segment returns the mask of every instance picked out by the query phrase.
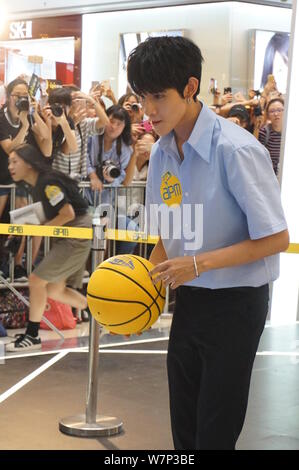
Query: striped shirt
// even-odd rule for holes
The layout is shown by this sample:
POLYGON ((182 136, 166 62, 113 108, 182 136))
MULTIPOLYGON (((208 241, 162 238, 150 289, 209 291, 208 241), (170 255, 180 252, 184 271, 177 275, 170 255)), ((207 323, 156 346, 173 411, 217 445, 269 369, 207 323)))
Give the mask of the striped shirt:
POLYGON ((269 151, 272 162, 273 168, 276 175, 278 174, 279 166, 280 155, 281 139, 281 133, 273 130, 271 124, 260 129, 258 139, 267 149, 269 151))
POLYGON ((75 131, 78 149, 75 153, 65 154, 59 149, 54 156, 52 167, 78 180, 87 176, 87 146, 89 137, 103 132, 103 129, 98 129, 97 124, 98 118, 86 118, 80 122, 80 124, 76 126, 75 131))

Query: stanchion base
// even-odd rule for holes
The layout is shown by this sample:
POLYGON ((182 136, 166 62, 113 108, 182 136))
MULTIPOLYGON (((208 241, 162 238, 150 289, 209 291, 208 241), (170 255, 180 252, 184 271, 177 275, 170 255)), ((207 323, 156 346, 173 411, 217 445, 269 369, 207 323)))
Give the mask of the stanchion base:
POLYGON ((88 437, 109 436, 117 434, 121 432, 123 425, 123 423, 114 417, 110 417, 99 415, 96 416, 95 423, 86 423, 86 414, 81 414, 61 419, 59 423, 59 430, 64 433, 69 435, 83 437, 88 437))

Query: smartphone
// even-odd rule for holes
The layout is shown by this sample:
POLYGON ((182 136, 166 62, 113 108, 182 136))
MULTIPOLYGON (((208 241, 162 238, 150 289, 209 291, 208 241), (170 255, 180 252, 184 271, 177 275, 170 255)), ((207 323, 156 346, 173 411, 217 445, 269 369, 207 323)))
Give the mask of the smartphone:
POLYGON ((210 79, 209 89, 209 93, 213 94, 214 95, 215 95, 217 88, 217 80, 213 78, 210 79))
POLYGON ((40 89, 40 84, 39 77, 35 74, 33 73, 30 79, 29 86, 29 93, 30 97, 35 98, 36 95, 38 90, 40 89))
POLYGON ((143 121, 142 124, 142 126, 146 132, 151 132, 153 130, 151 122, 148 119, 147 121, 143 121))

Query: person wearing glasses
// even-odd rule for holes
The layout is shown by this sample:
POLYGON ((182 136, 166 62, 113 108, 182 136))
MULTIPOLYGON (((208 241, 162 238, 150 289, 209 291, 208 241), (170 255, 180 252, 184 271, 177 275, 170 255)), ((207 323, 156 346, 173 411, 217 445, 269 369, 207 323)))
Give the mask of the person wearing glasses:
POLYGON ((272 162, 273 168, 276 175, 278 176, 280 155, 281 139, 282 126, 283 122, 284 102, 283 98, 274 98, 269 101, 266 107, 266 115, 268 122, 268 124, 260 129, 258 139, 267 149, 269 151, 272 162))

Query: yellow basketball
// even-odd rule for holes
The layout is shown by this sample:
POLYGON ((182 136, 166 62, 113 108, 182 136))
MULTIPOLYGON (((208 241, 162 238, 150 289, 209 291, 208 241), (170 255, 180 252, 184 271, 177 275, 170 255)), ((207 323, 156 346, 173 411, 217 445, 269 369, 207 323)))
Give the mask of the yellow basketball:
POLYGON ((141 332, 146 330, 156 321, 163 310, 165 299, 165 290, 161 281, 155 286, 147 273, 154 267, 149 261, 141 257, 133 255, 117 255, 106 260, 100 264, 92 274, 89 281, 87 289, 87 300, 90 311, 96 320, 111 332, 119 334, 132 334, 141 332))

